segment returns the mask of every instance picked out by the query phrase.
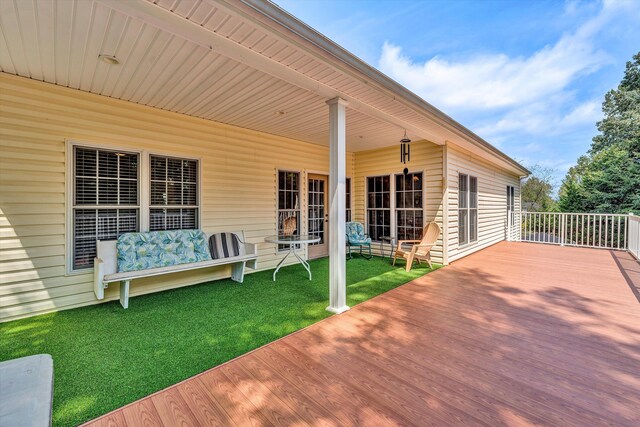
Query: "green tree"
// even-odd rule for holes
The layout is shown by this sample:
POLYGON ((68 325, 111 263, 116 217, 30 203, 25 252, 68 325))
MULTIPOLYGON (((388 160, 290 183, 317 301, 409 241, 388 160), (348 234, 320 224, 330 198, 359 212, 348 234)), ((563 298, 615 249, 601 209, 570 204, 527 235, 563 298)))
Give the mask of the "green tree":
POLYGON ((521 186, 521 199, 524 209, 533 212, 548 212, 555 210, 555 204, 552 195, 554 190, 553 177, 554 170, 536 165, 529 168, 532 172, 530 176, 524 180, 521 186))
POLYGON ((558 207, 565 212, 588 212, 619 213, 633 211, 640 212, 640 51, 626 65, 625 74, 618 88, 608 92, 603 103, 604 119, 596 124, 600 134, 594 137, 588 154, 580 158, 577 165, 570 169, 560 188, 558 207))

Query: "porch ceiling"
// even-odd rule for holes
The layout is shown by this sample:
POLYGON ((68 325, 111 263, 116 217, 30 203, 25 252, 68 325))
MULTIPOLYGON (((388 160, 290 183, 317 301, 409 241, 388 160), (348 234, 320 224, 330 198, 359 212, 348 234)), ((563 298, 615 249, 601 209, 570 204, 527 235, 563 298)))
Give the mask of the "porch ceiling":
POLYGON ((32 2, 0 2, 0 71, 163 109, 318 144, 328 145, 328 115, 325 100, 339 95, 350 102, 347 119, 347 149, 353 152, 396 144, 405 128, 413 140, 425 139, 438 144, 450 141, 483 155, 492 155, 507 168, 517 169, 515 162, 428 104, 418 108, 410 99, 414 95, 387 79, 387 87, 380 83, 385 77, 351 56, 338 60, 327 52, 350 55, 319 34, 301 34, 312 30, 274 6, 260 1, 192 0, 73 0, 56 2, 36 0, 32 2), (120 65, 109 65, 98 59, 99 54, 115 55, 120 65), (279 23, 271 16, 279 13, 279 23))

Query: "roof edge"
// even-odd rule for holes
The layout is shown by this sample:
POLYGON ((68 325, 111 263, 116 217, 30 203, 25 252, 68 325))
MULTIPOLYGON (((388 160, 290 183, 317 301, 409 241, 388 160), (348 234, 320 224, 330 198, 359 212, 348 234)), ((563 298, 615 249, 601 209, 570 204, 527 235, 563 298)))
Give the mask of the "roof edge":
MULTIPOLYGON (((260 0, 239 0, 244 7, 242 11, 260 15, 277 24, 306 45, 320 51, 327 60, 339 61, 339 64, 332 63, 335 67, 344 69, 344 65, 361 76, 368 83, 373 82, 381 89, 391 92, 394 99, 407 103, 414 109, 426 111, 442 125, 474 144, 505 161, 524 175, 530 175, 531 171, 478 135, 382 72, 362 60, 341 46, 291 14, 270 1, 260 0)), ((228 7, 233 8, 226 0, 222 0, 228 7)))

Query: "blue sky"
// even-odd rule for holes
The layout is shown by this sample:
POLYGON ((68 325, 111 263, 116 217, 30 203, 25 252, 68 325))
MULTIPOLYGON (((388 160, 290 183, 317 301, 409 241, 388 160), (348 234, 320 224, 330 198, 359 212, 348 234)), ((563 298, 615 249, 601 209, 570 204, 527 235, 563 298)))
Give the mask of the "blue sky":
POLYGON ((557 184, 581 154, 585 153, 597 131, 594 123, 602 117, 601 106, 605 93, 621 81, 625 64, 640 48, 640 0, 621 0, 617 1, 477 0, 386 1, 380 0, 276 0, 277 4, 422 97, 527 166, 536 164, 555 169, 557 184))

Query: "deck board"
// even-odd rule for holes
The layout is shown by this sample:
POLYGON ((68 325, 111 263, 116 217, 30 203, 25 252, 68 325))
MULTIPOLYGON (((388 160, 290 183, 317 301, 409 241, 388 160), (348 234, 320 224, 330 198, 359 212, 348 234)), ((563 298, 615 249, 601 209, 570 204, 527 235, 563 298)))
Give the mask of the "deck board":
POLYGON ((366 302, 341 315, 334 316, 234 360, 97 419, 87 425, 131 426, 136 425, 251 425, 422 425, 464 424, 481 425, 640 425, 640 303, 633 292, 640 288, 640 265, 626 253, 545 245, 503 242, 460 260, 448 266, 366 302))

